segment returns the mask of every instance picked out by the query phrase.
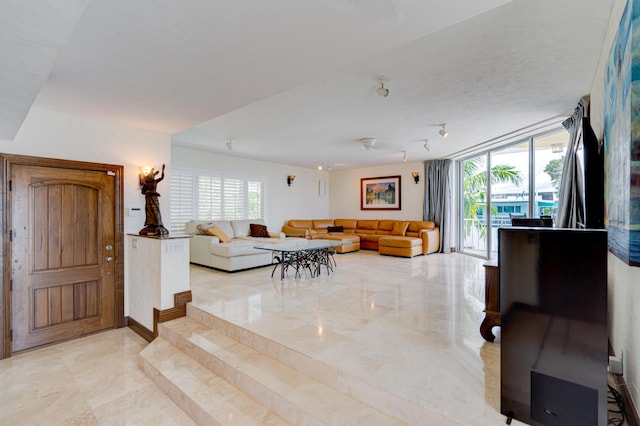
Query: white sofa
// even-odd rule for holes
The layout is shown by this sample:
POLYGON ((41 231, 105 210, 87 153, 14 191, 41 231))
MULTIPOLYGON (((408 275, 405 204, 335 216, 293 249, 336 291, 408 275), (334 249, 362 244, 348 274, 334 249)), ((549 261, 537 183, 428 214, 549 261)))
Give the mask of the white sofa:
POLYGON ((275 233, 269 232, 270 238, 250 237, 250 224, 264 224, 264 220, 258 219, 256 220, 239 220, 189 221, 185 226, 186 234, 191 235, 190 242, 190 262, 193 263, 231 272, 246 269, 272 264, 272 252, 267 250, 254 249, 255 244, 266 244, 286 241, 286 235, 281 232, 275 233), (216 236, 201 235, 197 225, 202 225, 206 228, 217 226, 225 232, 233 241, 222 244, 216 236))

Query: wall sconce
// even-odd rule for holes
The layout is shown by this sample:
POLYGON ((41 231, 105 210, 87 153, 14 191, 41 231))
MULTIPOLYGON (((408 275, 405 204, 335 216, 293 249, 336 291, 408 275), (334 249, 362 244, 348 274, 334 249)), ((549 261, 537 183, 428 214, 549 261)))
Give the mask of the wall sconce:
POLYGON ((419 172, 417 172, 413 171, 415 172, 411 172, 411 174, 416 184, 420 183, 419 182, 419 172))
POLYGON ((292 186, 291 185, 294 181, 296 177, 295 175, 288 175, 287 178, 287 182, 288 186, 292 186))
POLYGON ((140 173, 141 179, 141 183, 145 177, 151 175, 154 170, 154 168, 150 166, 143 166, 141 169, 141 175, 140 173))

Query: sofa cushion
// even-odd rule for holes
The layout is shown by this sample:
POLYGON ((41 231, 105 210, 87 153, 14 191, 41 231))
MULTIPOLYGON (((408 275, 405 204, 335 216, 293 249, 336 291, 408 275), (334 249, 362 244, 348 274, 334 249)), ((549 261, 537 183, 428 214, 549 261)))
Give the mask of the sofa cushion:
POLYGON ((209 235, 213 236, 218 237, 221 243, 227 243, 232 241, 230 237, 220 228, 216 226, 207 229, 206 231, 209 235))
POLYGON ((421 246, 423 241, 419 238, 404 237, 392 236, 381 237, 378 241, 379 246, 396 247, 408 247, 421 246))
POLYGON ((344 230, 343 226, 329 226, 327 229, 327 230, 329 233, 336 232, 344 232, 344 230))
POLYGON ((352 231, 356 229, 357 227, 357 220, 355 219, 335 219, 334 222, 334 226, 342 226, 346 232, 352 231))
POLYGON ((377 220, 358 220, 357 224, 357 228, 358 230, 369 231, 374 231, 374 232, 378 229, 378 225, 379 221, 377 220))
POLYGON ((234 238, 243 237, 247 237, 250 233, 250 224, 253 223, 257 224, 266 225, 262 219, 253 219, 251 220, 230 220, 230 224, 233 229, 233 234, 234 238))
POLYGON ((319 220, 312 220, 313 225, 313 229, 314 229, 319 232, 326 229, 331 226, 334 226, 334 222, 333 219, 321 219, 319 220))
POLYGON ((375 233, 377 234, 360 234, 359 236, 361 240, 361 241, 377 243, 380 238, 382 238, 390 236, 390 234, 379 234, 375 233))
POLYGON ((391 231, 391 235, 398 236, 404 236, 407 229, 409 225, 409 222, 395 222, 393 227, 391 231))
POLYGON ((435 223, 431 221, 410 221, 407 229, 404 236, 419 237, 420 235, 420 231, 426 229, 431 229, 435 228, 435 223))
POLYGON ((302 228, 309 229, 313 228, 313 224, 311 220, 289 220, 288 223, 289 226, 295 228, 302 228))
POLYGON ((197 235, 201 233, 198 227, 206 229, 216 226, 223 230, 228 236, 232 236, 234 233, 229 220, 190 220, 185 226, 185 232, 190 235, 197 235))
POLYGON ((388 231, 390 234, 396 221, 394 220, 380 220, 378 224, 378 226, 377 230, 380 232, 377 233, 385 233, 380 231, 388 231))
POLYGON ((197 228, 197 234, 202 235, 210 235, 208 231, 209 228, 214 228, 212 227, 216 226, 211 223, 207 223, 205 224, 201 224, 197 225, 196 230, 197 228))
POLYGON ((234 240, 226 244, 213 244, 208 248, 211 254, 227 258, 237 256, 242 256, 260 254, 266 251, 257 249, 253 248, 257 243, 251 241, 239 240, 234 240))
POLYGON ((250 235, 254 237, 265 238, 269 238, 270 236, 265 225, 253 223, 251 224, 250 225, 250 235))

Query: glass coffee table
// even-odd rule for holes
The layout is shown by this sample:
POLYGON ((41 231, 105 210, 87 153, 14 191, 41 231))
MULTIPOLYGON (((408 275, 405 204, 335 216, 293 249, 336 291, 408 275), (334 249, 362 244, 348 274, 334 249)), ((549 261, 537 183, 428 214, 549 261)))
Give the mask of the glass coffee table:
POLYGON ((336 264, 335 260, 333 256, 337 247, 342 245, 342 241, 315 239, 317 240, 307 240, 302 239, 294 241, 280 243, 262 244, 255 245, 254 249, 269 250, 273 252, 273 257, 275 265, 272 271, 272 277, 279 267, 282 281, 290 269, 295 270, 295 278, 301 277, 302 272, 309 271, 309 275, 312 277, 320 276, 323 265, 325 267, 328 275, 332 272, 336 264))

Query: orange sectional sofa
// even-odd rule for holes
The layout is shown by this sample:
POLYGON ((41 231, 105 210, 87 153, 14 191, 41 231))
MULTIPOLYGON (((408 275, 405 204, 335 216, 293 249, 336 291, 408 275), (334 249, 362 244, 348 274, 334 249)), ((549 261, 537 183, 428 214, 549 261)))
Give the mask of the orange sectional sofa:
POLYGON ((437 252, 439 248, 439 229, 433 221, 412 221, 357 219, 314 219, 312 220, 290 220, 281 230, 289 237, 301 237, 309 239, 327 239, 342 240, 346 242, 344 238, 351 237, 350 244, 344 245, 337 252, 346 252, 361 249, 377 250, 382 254, 410 257, 420 254, 427 254, 437 252), (354 235, 360 239, 357 249, 353 239, 354 235), (342 227, 342 231, 335 231, 335 227, 342 227))

